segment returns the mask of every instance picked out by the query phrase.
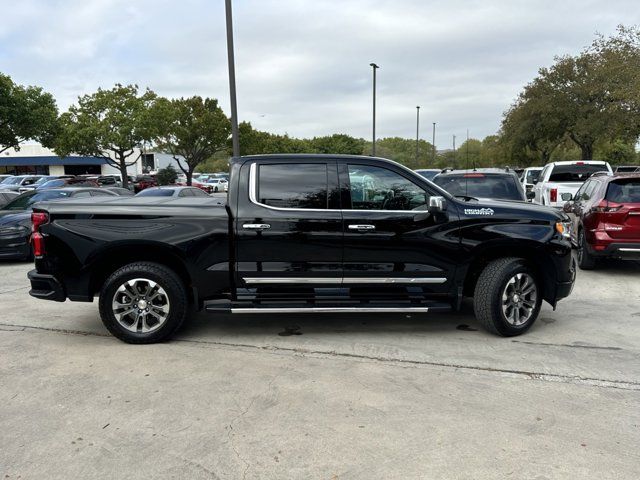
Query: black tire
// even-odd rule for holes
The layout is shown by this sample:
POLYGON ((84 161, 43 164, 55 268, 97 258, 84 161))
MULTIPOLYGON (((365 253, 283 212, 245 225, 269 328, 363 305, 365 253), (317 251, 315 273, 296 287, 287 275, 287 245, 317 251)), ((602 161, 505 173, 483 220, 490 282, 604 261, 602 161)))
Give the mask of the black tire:
MULTIPOLYGON (((163 265, 149 262, 138 262, 126 265, 114 272, 105 282, 100 292, 99 305, 100 316, 105 327, 117 338, 127 343, 136 344, 147 344, 160 342, 169 338, 179 329, 186 319, 189 307, 186 288, 179 276, 172 270, 163 265), (168 312, 160 324, 154 331, 143 332, 138 328, 136 332, 129 330, 119 322, 112 306, 117 290, 126 282, 135 279, 152 280, 166 293, 159 297, 166 300, 168 312)), ((132 299, 131 306, 136 303, 132 299)), ((152 317, 148 317, 153 321, 157 321, 152 317)))
POLYGON ((215 187, 214 190, 215 193, 219 192, 218 191, 218 187, 215 187))
MULTIPOLYGON (((489 263, 479 276, 475 289, 473 302, 476 319, 489 331, 500 336, 515 336, 524 333, 533 325, 539 314, 542 300, 542 289, 539 281, 534 271, 522 259, 514 257, 508 257, 495 260, 489 263), (532 305, 528 318, 520 324, 512 324, 503 311, 503 294, 511 283, 520 273, 529 282, 533 282, 535 293, 535 299, 528 298, 532 305)), ((526 307, 522 306, 518 310, 519 312, 526 307)), ((515 322, 520 320, 519 315, 515 322)), ((517 298, 521 299, 522 295, 517 298)))
POLYGON ((593 270, 596 266, 596 258, 589 252, 583 228, 578 231, 578 239, 577 262, 580 269, 585 270, 593 270))

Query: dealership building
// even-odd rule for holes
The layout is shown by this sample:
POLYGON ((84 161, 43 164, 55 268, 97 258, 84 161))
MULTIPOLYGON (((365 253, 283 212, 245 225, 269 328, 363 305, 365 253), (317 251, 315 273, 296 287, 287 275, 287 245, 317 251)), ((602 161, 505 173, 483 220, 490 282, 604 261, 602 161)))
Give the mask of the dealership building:
MULTIPOLYGON (((53 151, 38 144, 26 144, 21 146, 20 150, 8 149, 0 154, 0 174, 8 174, 19 175, 23 174, 46 175, 119 175, 120 171, 109 164, 106 159, 97 157, 76 155, 71 155, 64 157, 57 156, 53 151)), ((171 164, 179 171, 177 163, 170 154, 155 152, 143 152, 136 150, 130 158, 139 157, 135 163, 128 168, 129 175, 136 175, 156 171, 171 164)))

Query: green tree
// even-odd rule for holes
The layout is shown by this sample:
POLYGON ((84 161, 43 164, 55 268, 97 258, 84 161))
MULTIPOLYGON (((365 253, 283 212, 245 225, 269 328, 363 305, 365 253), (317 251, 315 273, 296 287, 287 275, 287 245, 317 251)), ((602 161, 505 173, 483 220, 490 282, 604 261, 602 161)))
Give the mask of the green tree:
POLYGON ((171 154, 187 177, 187 185, 191 185, 193 173, 198 165, 217 153, 226 149, 231 129, 230 122, 218 104, 217 99, 195 97, 169 100, 165 99, 159 99, 154 108, 154 116, 160 126, 155 138, 159 148, 171 154))
MULTIPOLYGON (((249 122, 241 122, 239 126, 239 132, 240 154, 245 155, 270 154, 283 153, 311 153, 311 148, 307 140, 294 138, 286 134, 282 135, 255 130, 249 122)), ((231 143, 229 140, 228 145, 229 154, 231 154, 231 143)))
POLYGON ((175 184, 178 176, 178 173, 174 167, 171 164, 166 167, 158 170, 157 173, 156 178, 159 185, 170 185, 175 184))
MULTIPOLYGON (((388 158, 404 165, 412 169, 427 168, 434 168, 433 161, 433 152, 432 145, 428 142, 424 140, 419 140, 418 145, 418 157, 416 158, 416 140, 399 137, 388 137, 377 140, 376 145, 376 155, 384 158, 388 158)), ((372 142, 365 142, 364 153, 368 155, 372 153, 372 142)))
POLYGON ((54 135, 58 113, 56 104, 52 95, 35 86, 23 86, 15 84, 9 76, 0 73, 0 153, 10 148, 19 149, 21 143, 27 140, 35 140, 46 146, 51 146, 54 135))
POLYGON ((58 134, 54 144, 54 149, 58 155, 63 156, 75 153, 102 158, 120 171, 124 188, 128 187, 127 167, 134 165, 140 156, 144 143, 149 142, 154 136, 157 126, 150 112, 156 97, 155 93, 148 89, 140 94, 137 85, 126 85, 116 84, 111 90, 98 89, 95 93, 79 97, 77 105, 73 105, 60 117, 58 134))
POLYGON ((362 155, 364 146, 365 143, 363 139, 358 139, 345 134, 334 134, 332 135, 312 138, 309 142, 312 153, 331 154, 341 154, 362 155))

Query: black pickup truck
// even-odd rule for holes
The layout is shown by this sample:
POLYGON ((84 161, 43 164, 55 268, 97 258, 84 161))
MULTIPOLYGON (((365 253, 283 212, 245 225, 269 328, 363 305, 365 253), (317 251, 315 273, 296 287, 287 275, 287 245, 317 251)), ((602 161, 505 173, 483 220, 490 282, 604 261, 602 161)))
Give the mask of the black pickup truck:
POLYGON ((519 335, 531 327, 539 313, 542 299, 554 306, 572 291, 575 269, 569 239, 569 220, 562 212, 521 202, 485 201, 469 197, 454 197, 419 175, 395 162, 373 157, 322 155, 267 155, 232 159, 228 199, 151 197, 41 203, 34 209, 32 238, 36 269, 29 273, 32 297, 51 300, 91 301, 98 295, 101 320, 115 336, 129 343, 150 343, 166 339, 180 327, 191 308, 244 314, 326 312, 438 312, 459 309, 464 296, 473 297, 476 317, 488 330, 503 336, 519 335))

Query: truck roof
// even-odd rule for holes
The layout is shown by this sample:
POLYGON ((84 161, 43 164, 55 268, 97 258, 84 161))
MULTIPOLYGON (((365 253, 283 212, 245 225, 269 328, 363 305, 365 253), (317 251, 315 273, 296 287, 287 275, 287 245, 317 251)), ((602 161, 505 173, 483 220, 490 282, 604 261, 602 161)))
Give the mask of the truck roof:
POLYGON ((606 165, 607 163, 606 161, 598 160, 575 160, 571 161, 563 161, 551 162, 548 164, 555 165, 565 165, 586 164, 591 164, 606 165))

